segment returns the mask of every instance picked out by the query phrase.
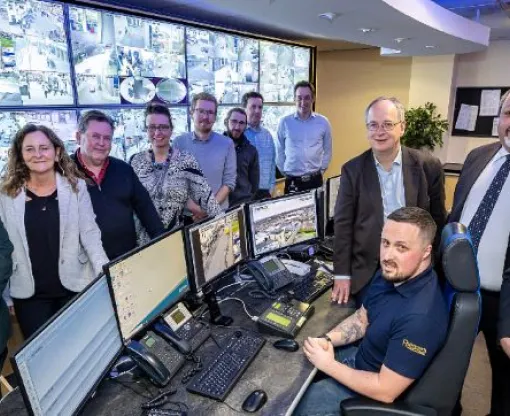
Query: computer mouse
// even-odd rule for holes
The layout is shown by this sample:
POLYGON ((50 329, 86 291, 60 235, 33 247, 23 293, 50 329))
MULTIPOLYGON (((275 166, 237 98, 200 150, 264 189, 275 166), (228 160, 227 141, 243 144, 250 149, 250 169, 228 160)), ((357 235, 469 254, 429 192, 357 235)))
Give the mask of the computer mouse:
POLYGON ((255 390, 247 396, 242 405, 242 409, 247 412, 256 412, 266 403, 267 399, 267 394, 262 390, 255 390))
POLYGON ((295 340, 291 339, 282 339, 274 342, 273 345, 275 348, 280 349, 291 352, 295 352, 299 349, 299 345, 295 340))

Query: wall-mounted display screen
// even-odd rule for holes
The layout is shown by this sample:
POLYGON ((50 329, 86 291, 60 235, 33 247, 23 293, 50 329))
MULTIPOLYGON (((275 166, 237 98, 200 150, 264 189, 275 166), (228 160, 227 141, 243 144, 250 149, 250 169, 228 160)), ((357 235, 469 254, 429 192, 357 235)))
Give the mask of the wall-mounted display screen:
POLYGON ((180 103, 186 101, 186 73, 184 51, 184 26, 160 22, 148 19, 77 7, 69 7, 70 27, 73 63, 77 77, 78 104, 144 104, 155 99, 164 103, 180 103))
POLYGON ((28 0, 0 0, 0 106, 55 105, 72 105, 73 101, 67 43, 64 28, 63 6, 59 4, 28 0))
POLYGON ((228 104, 239 103, 243 94, 249 91, 258 90, 259 73, 258 69, 259 61, 259 42, 254 39, 201 29, 187 28, 186 33, 188 77, 190 96, 202 91, 208 92, 215 95, 219 102, 228 104))
POLYGON ((77 114, 90 108, 106 109, 118 123, 115 135, 115 156, 128 160, 132 153, 146 148, 148 144, 144 128, 143 109, 148 102, 160 102, 170 107, 174 123, 173 138, 190 129, 189 108, 192 96, 203 91, 214 94, 220 104, 214 130, 224 132, 224 118, 229 108, 240 105, 243 94, 250 91, 260 91, 264 96, 265 105, 263 123, 275 136, 279 118, 293 111, 293 86, 295 82, 310 79, 312 64, 312 48, 279 43, 148 17, 96 7, 87 7, 42 0, 0 0, 0 149, 7 148, 15 132, 27 120, 36 121, 51 114, 68 114, 51 123, 73 151, 76 146, 74 135, 77 114))
POLYGON ((260 66, 261 70, 260 79, 260 91, 266 102, 292 102, 294 98, 293 87, 295 83, 305 80, 309 81, 310 69, 311 52, 310 48, 293 46, 266 41, 260 41, 260 48, 261 59, 260 66))

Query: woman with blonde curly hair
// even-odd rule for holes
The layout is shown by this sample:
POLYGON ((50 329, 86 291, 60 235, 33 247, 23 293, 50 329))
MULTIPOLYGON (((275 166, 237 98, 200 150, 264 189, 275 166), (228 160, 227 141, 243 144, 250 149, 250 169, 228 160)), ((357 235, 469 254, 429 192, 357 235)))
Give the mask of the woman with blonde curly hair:
POLYGON ((100 231, 95 221, 95 216, 85 182, 64 148, 64 144, 50 128, 41 125, 27 124, 17 132, 10 148, 7 165, 0 187, 0 215, 13 245, 13 267, 7 299, 9 305, 13 305, 23 334, 27 339, 78 292, 97 276, 108 259, 102 247, 100 231))

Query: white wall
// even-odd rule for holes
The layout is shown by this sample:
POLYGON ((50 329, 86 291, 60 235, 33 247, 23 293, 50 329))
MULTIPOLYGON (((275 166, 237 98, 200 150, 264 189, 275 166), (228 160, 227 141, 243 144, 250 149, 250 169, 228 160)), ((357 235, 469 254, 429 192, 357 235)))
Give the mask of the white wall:
MULTIPOLYGON (((502 86, 510 86, 510 41, 506 40, 491 42, 488 49, 482 52, 460 55, 456 56, 456 63, 454 81, 456 87, 479 87, 502 86)), ((446 158, 448 162, 457 162, 462 163, 469 152, 473 149, 482 145, 496 141, 497 139, 488 137, 486 138, 479 138, 455 136, 450 136, 445 143, 447 157, 446 158)), ((453 91, 450 101, 450 110, 449 119, 451 128, 453 121, 453 110, 455 102, 455 91, 453 91)))

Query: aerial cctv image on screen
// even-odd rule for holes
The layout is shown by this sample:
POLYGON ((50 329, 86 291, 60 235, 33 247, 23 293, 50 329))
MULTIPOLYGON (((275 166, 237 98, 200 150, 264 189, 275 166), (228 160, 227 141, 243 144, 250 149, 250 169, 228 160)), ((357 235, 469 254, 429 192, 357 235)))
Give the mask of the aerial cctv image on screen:
POLYGON ((254 255, 256 256, 291 245, 318 237, 315 192, 310 193, 291 196, 279 199, 250 204, 249 207, 254 251, 254 255))
POLYGON ((70 22, 73 62, 76 72, 79 104, 96 104, 121 103, 121 99, 126 102, 135 104, 146 103, 155 97, 163 102, 170 103, 184 102, 186 95, 186 86, 182 81, 186 76, 184 49, 184 26, 160 22, 149 19, 78 7, 70 7, 70 22), (165 83, 167 79, 172 82, 165 83))
POLYGON ((239 103, 243 94, 249 91, 256 90, 259 77, 258 69, 259 57, 258 40, 212 31, 193 28, 186 28, 188 77, 190 96, 203 91, 214 94, 220 103, 239 103))
POLYGON ((335 176, 337 177, 333 177, 328 180, 328 187, 329 187, 328 191, 329 195, 328 200, 328 220, 333 219, 334 217, 335 204, 337 199, 338 194, 340 185, 340 176, 335 176))
POLYGON ((247 258, 247 253, 245 229, 245 220, 243 208, 237 208, 221 216, 191 228, 188 230, 191 244, 195 279, 198 289, 202 288, 205 284, 226 270, 247 258))
POLYGON ((0 171, 1 173, 7 161, 8 152, 12 141, 17 131, 22 128, 25 124, 30 123, 44 125, 50 128, 56 133, 59 138, 63 140, 68 153, 73 153, 77 147, 77 143, 75 137, 75 133, 77 129, 77 118, 75 110, 39 110, 37 111, 18 111, 12 112, 0 111, 0 171))
MULTIPOLYGON (((139 109, 131 109, 127 108, 117 109, 99 108, 97 109, 109 115, 114 120, 115 128, 110 155, 128 162, 133 155, 151 147, 147 135, 143 108, 139 109)), ((174 138, 188 130, 187 111, 187 107, 170 108, 174 130, 171 138, 174 138)), ((81 110, 82 113, 90 110, 81 110)))
MULTIPOLYGON (((78 295, 66 309, 59 312, 47 326, 20 349, 13 357, 21 378, 30 413, 38 416, 75 414, 96 384, 100 381, 106 371, 123 347, 106 278, 103 274, 90 286, 78 295)), ((18 414, 14 409, 12 414, 18 414)), ((22 409, 15 409, 22 413, 22 409)))
POLYGON ((294 102, 294 97, 293 87, 296 83, 303 80, 308 81, 310 76, 310 48, 286 45, 267 41, 260 41, 260 48, 261 52, 260 63, 261 72, 260 77, 261 92, 266 102, 294 102))
POLYGON ((63 6, 57 3, 28 0, 0 0, 0 106, 51 105, 73 104, 72 92, 67 44, 64 31, 64 23, 63 6))
POLYGON ((181 230, 166 235, 156 242, 149 243, 138 251, 107 266, 115 301, 122 336, 124 340, 129 339, 170 306, 178 301, 188 290, 188 283, 184 244, 181 230))

